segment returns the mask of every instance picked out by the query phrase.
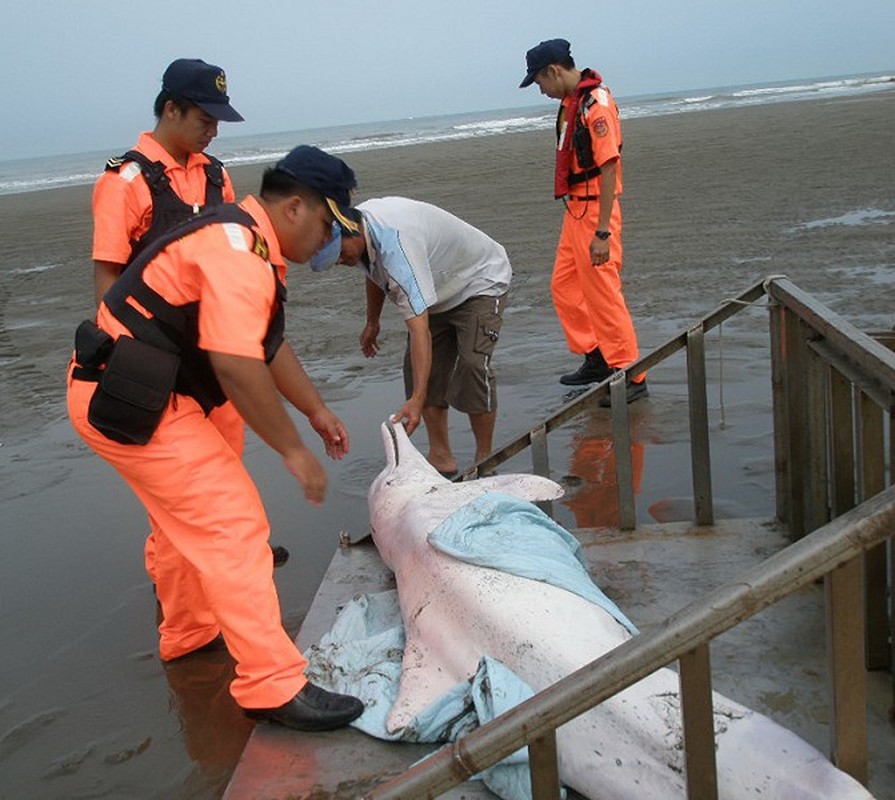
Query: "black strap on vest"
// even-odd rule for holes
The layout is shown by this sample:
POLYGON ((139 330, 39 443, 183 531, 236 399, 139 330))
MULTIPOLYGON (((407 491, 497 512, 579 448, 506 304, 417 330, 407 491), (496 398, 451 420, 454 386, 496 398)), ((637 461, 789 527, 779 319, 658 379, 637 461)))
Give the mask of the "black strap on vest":
POLYGON ((193 216, 204 208, 220 205, 223 201, 224 171, 222 162, 212 156, 206 155, 210 160, 205 166, 206 179, 206 190, 204 204, 198 209, 182 200, 171 187, 169 178, 161 161, 151 161, 143 154, 135 150, 129 150, 123 155, 108 160, 105 167, 106 171, 118 171, 126 162, 135 162, 139 167, 150 191, 152 200, 152 215, 150 227, 139 239, 131 241, 131 254, 126 269, 146 246, 177 224, 193 216))
POLYGON ((592 169, 581 172, 573 172, 569 175, 568 182, 569 186, 577 185, 585 182, 601 174, 601 171, 599 167, 593 167, 592 169))
MULTIPOLYGON (((199 306, 197 302, 175 307, 143 281, 144 269, 161 251, 174 242, 210 224, 236 223, 248 228, 254 236, 253 251, 266 259, 267 243, 253 228, 255 222, 249 214, 234 204, 223 204, 211 207, 181 223, 148 245, 131 264, 129 269, 115 282, 104 297, 104 303, 112 314, 138 339, 161 349, 181 354, 181 366, 177 377, 176 392, 194 397, 206 413, 227 400, 212 369, 207 352, 198 348, 198 324, 199 306), (152 315, 149 319, 133 306, 131 299, 152 315)), ((270 363, 284 340, 285 318, 283 304, 286 298, 286 290, 273 268, 277 288, 276 301, 263 344, 266 363, 270 363)))
POLYGON ((593 147, 591 133, 587 123, 587 113, 596 101, 592 93, 599 87, 594 87, 589 90, 586 96, 581 100, 572 133, 573 147, 576 152, 578 163, 583 168, 580 172, 571 171, 568 180, 570 186, 581 184, 601 174, 600 167, 594 163, 593 147))
MULTIPOLYGON (((590 132, 586 117, 587 113, 596 101, 593 93, 599 86, 591 89, 580 104, 572 132, 573 141, 580 166, 589 162, 593 157, 591 146, 590 132)), ((570 171, 568 178, 568 186, 574 186, 588 181, 600 175, 602 169, 595 165, 578 172, 570 171)), ((558 131, 562 114, 561 108, 557 118, 557 129, 558 131)), ((619 151, 623 147, 620 142, 619 151)))

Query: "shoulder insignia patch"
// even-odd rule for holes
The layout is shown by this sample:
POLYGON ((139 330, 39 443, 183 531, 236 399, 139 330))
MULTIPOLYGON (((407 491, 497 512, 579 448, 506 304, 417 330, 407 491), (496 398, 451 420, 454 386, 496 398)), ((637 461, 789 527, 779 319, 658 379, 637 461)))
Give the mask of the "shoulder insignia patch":
POLYGON ((126 161, 125 157, 117 156, 108 159, 105 166, 106 170, 115 170, 121 167, 126 161))
POLYGON ((254 245, 252 249, 253 252, 265 260, 269 260, 269 247, 261 234, 255 232, 254 245))
POLYGON ((605 116, 601 116, 594 121, 593 125, 595 134, 601 138, 607 136, 609 132, 609 128, 607 120, 605 116))

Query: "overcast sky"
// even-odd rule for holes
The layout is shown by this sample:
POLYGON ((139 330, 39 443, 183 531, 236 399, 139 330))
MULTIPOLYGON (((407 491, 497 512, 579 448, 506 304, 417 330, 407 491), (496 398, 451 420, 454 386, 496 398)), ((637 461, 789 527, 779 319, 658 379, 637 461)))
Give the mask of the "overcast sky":
POLYGON ((579 0, 567 3, 539 0, 245 0, 128 2, 124 0, 5 0, 0 11, 0 159, 100 150, 118 151, 133 144, 139 131, 153 127, 152 106, 166 64, 178 57, 202 58, 225 68, 232 102, 247 122, 222 126, 221 134, 250 134, 467 111, 509 108, 542 103, 536 87, 519 91, 526 49, 546 38, 569 38, 578 65, 598 69, 617 97, 748 83, 895 70, 895 0, 678 0, 579 0))

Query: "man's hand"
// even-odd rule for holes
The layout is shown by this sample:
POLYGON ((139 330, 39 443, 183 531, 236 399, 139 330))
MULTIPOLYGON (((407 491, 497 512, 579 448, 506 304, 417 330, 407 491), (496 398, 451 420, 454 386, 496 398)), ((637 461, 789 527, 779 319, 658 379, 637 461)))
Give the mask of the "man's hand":
MULTIPOLYGON (((615 157, 599 165, 600 169, 599 209, 596 230, 611 231, 612 212, 615 204, 619 159, 615 157)), ((609 238, 602 239, 594 233, 589 247, 592 266, 600 266, 609 261, 610 245, 609 238)))
POLYGON ((423 403, 419 400, 411 398, 396 412, 392 415, 391 419, 396 423, 403 423, 409 436, 419 425, 421 420, 423 403))
POLYGON ((350 451, 349 439, 347 430, 339 418, 326 407, 322 407, 308 418, 311 425, 324 442, 327 456, 335 460, 341 460, 350 451))
POLYGON ((283 460, 287 469, 299 482, 303 486, 305 499, 315 505, 321 505, 325 498, 327 479, 325 471, 313 453, 303 446, 299 448, 292 449, 283 455, 283 460))
POLYGON ((380 330, 380 324, 367 322, 359 338, 360 346, 362 351, 367 358, 371 358, 377 355, 379 348, 378 337, 380 330))
POLYGON ((609 259, 610 244, 608 239, 603 240, 596 236, 591 239, 590 252, 591 262, 593 266, 599 266, 607 262, 609 259))

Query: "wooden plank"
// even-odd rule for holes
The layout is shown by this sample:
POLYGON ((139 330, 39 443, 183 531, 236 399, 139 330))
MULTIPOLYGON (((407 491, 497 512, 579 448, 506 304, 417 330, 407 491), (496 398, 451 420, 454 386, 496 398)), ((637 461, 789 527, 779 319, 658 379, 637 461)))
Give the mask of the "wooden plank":
POLYGON ((790 467, 788 486, 788 501, 790 533, 795 540, 806 534, 805 511, 805 492, 808 454, 807 449, 807 417, 805 395, 805 364, 807 357, 804 327, 795 314, 787 313, 785 320, 786 357, 785 361, 786 411, 789 432, 788 445, 789 451, 787 461, 790 467))
POLYGON ((831 469, 833 486, 832 507, 832 515, 837 516, 853 508, 856 502, 855 455, 856 446, 851 384, 841 373, 834 369, 830 376, 831 469))
MULTIPOLYGON (((888 415, 889 445, 888 454, 889 472, 888 485, 895 485, 895 403, 891 403, 888 415)), ((895 665, 895 604, 890 600, 890 664, 895 665)), ((895 587, 895 539, 890 537, 888 542, 889 566, 889 585, 895 587)), ((890 686, 892 693, 892 706, 895 707, 895 673, 890 686)), ((895 399, 895 391, 893 391, 893 399, 895 399)))
POLYGON ((790 450, 789 446, 790 438, 788 410, 785 388, 786 370, 786 331, 785 320, 787 312, 784 306, 777 302, 771 302, 769 310, 770 347, 774 451, 776 516, 780 521, 790 522, 790 495, 789 488, 790 450))
POLYGON ((681 708, 683 727, 688 798, 703 800, 717 800, 718 793, 710 662, 709 647, 706 643, 685 654, 679 659, 680 673, 681 708))
POLYGON ((555 730, 534 741, 529 747, 529 765, 533 800, 560 800, 561 794, 561 787, 558 769, 557 750, 555 730))
MULTIPOLYGON (((864 595, 867 631, 866 644, 866 665, 869 670, 887 669, 891 666, 890 631, 888 600, 888 547, 886 542, 866 552, 864 558, 864 595)), ((885 453, 883 412, 871 398, 862 392, 856 397, 859 408, 859 432, 860 442, 859 455, 860 499, 864 500, 885 489, 885 453)))
POLYGON ((627 403, 627 385, 625 373, 620 373, 610 382, 611 412, 611 433, 615 458, 619 507, 619 525, 622 530, 634 530, 636 523, 631 446, 630 422, 627 403))
MULTIPOLYGON (((531 449, 533 473, 546 478, 550 478, 549 457, 546 425, 543 423, 531 430, 531 449)), ((548 515, 553 517, 553 504, 551 500, 543 500, 535 504, 548 515)))
POLYGON ((804 488, 805 508, 804 516, 805 532, 811 532, 825 525, 830 519, 830 501, 828 483, 829 410, 827 400, 829 368, 819 356, 809 349, 806 354, 804 379, 806 386, 805 394, 806 440, 805 484, 804 488))
POLYGON ((713 507, 706 376, 704 332, 701 326, 697 326, 687 332, 687 365, 692 474, 695 509, 695 520, 697 525, 712 525, 714 520, 713 507))
POLYGON ((864 616, 862 612, 862 565, 859 557, 829 572, 825 579, 825 591, 827 622, 827 638, 832 711, 830 752, 831 760, 840 768, 862 783, 867 783, 867 704, 866 675, 864 667, 864 616))

